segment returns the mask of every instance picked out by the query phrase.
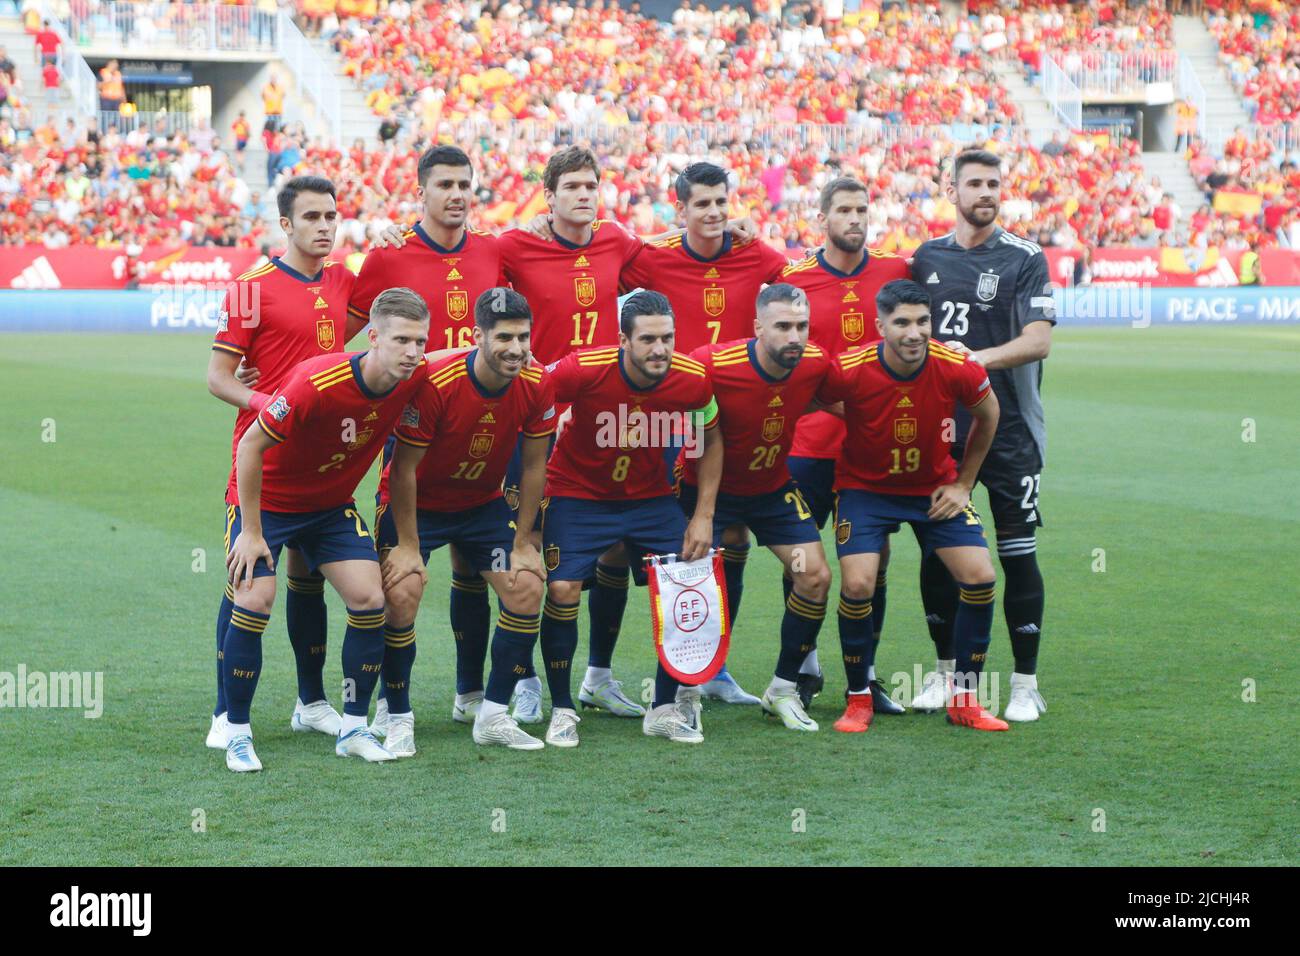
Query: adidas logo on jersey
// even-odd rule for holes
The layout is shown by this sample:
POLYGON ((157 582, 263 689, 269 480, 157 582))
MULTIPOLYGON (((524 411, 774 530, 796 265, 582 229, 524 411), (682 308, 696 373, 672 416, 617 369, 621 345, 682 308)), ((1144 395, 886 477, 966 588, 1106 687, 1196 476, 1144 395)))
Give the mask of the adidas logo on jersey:
POLYGON ((457 269, 453 267, 446 277, 447 281, 453 281, 462 280, 463 278, 462 274, 457 269))
POLYGON ((373 421, 378 419, 379 417, 376 411, 372 410, 362 421, 367 422, 373 421))
POLYGON ((926 281, 926 284, 939 284, 940 280, 936 272, 932 272, 929 277, 926 281))
POLYGON ((859 301, 859 297, 851 289, 842 297, 842 302, 846 303, 850 303, 859 301))
POLYGON ((782 407, 784 403, 783 402, 779 395, 778 396, 774 396, 768 404, 768 408, 782 407))
POLYGON ((716 267, 711 267, 706 273, 704 277, 706 279, 719 279, 720 275, 716 267))
POLYGON ((479 424, 495 424, 496 421, 492 413, 489 411, 481 417, 478 421, 479 424))
POLYGON ((913 403, 907 396, 903 396, 896 405, 896 408, 909 408, 913 407, 913 403))
POLYGON ((328 309, 328 305, 322 297, 318 295, 315 301, 314 309, 328 309))
POLYGON ((590 264, 585 254, 580 254, 573 264, 573 268, 590 268, 590 264))

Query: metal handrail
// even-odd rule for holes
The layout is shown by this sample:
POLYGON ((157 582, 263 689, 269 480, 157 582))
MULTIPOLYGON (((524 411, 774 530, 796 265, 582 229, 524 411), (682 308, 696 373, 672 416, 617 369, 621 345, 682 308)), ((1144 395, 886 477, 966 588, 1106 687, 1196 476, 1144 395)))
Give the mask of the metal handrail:
POLYGON ((1076 130, 1082 128, 1082 93, 1080 88, 1062 68, 1053 55, 1044 55, 1040 80, 1043 94, 1049 106, 1067 129, 1076 130))
POLYGON ((278 44, 279 54, 295 77, 299 92, 314 102, 320 117, 329 130, 331 140, 336 143, 342 142, 342 87, 333 65, 326 62, 306 38, 286 11, 282 9, 279 13, 278 44))
POLYGON ((83 15, 70 11, 62 22, 77 44, 83 46, 101 44, 131 50, 182 49, 196 51, 273 53, 277 47, 278 16, 248 7, 211 3, 119 2, 112 0, 83 15))
POLYGON ((53 30, 62 40, 56 62, 64 84, 69 91, 77 113, 84 116, 93 114, 98 108, 97 80, 94 73, 73 43, 63 23, 56 18, 48 3, 43 3, 41 9, 42 18, 49 21, 53 30))

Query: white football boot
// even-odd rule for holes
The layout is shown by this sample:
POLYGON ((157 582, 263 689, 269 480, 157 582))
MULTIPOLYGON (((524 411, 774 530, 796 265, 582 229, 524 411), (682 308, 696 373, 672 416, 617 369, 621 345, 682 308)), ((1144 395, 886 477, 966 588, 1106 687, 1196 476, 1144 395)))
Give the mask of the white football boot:
POLYGON ((808 716, 802 705, 797 687, 777 688, 769 685, 762 696, 761 707, 766 715, 779 718, 786 728, 797 731, 816 732, 819 728, 817 722, 808 716))
POLYGON ((254 750, 252 738, 249 734, 239 734, 230 739, 226 747, 226 763, 229 770, 236 772, 253 772, 263 770, 262 765, 254 750))
POLYGON ((554 708, 549 727, 545 736, 545 743, 553 746, 570 748, 579 746, 577 726, 581 719, 574 710, 567 708, 554 708))
POLYGON ((1006 721, 1025 722, 1036 721, 1046 710, 1046 705, 1038 690, 1036 675, 1026 675, 1013 672, 1011 676, 1011 689, 1009 701, 1002 715, 1006 721))
POLYGON ((534 724, 542 722, 543 718, 540 678, 536 677, 522 679, 516 683, 514 698, 514 706, 511 716, 518 724, 534 724))
POLYGON ((603 709, 617 717, 643 717, 646 709, 629 698, 622 691, 622 682, 610 677, 597 684, 590 684, 584 679, 577 699, 585 707, 603 709))
POLYGON ((468 724, 473 724, 482 704, 484 697, 484 691, 477 691, 463 695, 457 694, 454 699, 452 711, 452 719, 457 722, 468 724))
POLYGON ((341 717, 328 701, 321 700, 305 706, 298 698, 291 720, 291 729, 296 732, 307 732, 314 731, 337 737, 341 723, 341 717))
POLYGON ((494 717, 484 717, 481 710, 473 723, 472 736, 475 743, 481 745, 496 745, 518 750, 543 750, 545 745, 543 741, 530 735, 519 727, 515 720, 506 713, 499 714, 494 717))
POLYGON ((698 744, 704 739, 694 707, 689 700, 685 700, 658 706, 648 711, 643 720, 643 733, 648 736, 661 736, 678 743, 698 744))
POLYGON ((218 715, 213 716, 205 743, 206 747, 221 750, 226 750, 228 742, 228 725, 227 714, 224 712, 218 715))
POLYGON ((911 702, 911 708, 923 712, 932 712, 945 709, 948 696, 948 686, 955 668, 955 660, 937 660, 936 670, 925 674, 921 688, 911 702))
POLYGON ((376 705, 375 717, 369 728, 371 734, 376 737, 386 737, 389 725, 389 712, 388 703, 386 698, 381 698, 376 705))
POLYGON ((745 691, 724 667, 714 678, 701 686, 700 691, 704 697, 721 701, 729 704, 756 705, 761 703, 761 699, 745 691))
POLYGON ((390 715, 388 731, 383 746, 396 758, 410 757, 415 755, 416 751, 414 736, 414 718, 413 713, 398 715, 390 715))
POLYGON ((360 756, 368 762, 381 762, 395 759, 394 754, 378 742, 368 728, 362 725, 338 737, 335 749, 336 755, 341 757, 360 756))

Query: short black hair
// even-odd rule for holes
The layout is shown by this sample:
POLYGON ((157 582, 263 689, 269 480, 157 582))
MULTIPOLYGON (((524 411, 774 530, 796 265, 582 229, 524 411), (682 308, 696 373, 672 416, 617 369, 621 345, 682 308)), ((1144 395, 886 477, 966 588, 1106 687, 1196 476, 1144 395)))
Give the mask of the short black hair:
POLYGON ((533 319, 531 309, 525 297, 515 290, 507 287, 494 287, 486 290, 477 299, 474 309, 474 324, 486 333, 490 333, 498 321, 509 320, 527 320, 531 323, 533 319))
POLYGON ((280 217, 292 220, 293 203, 301 192, 311 192, 328 195, 337 200, 336 189, 332 181, 326 178, 317 176, 298 176, 292 178, 282 186, 277 195, 277 204, 280 217))
POLYGON ((457 167, 461 166, 470 167, 472 176, 472 164, 468 155, 461 148, 451 145, 441 145, 430 148, 423 153, 418 163, 417 170, 417 181, 420 187, 424 188, 430 171, 434 165, 443 165, 457 167))
POLYGON ((826 183, 819 196, 819 209, 825 215, 829 214, 835 195, 840 192, 858 192, 869 193, 867 186, 858 179, 848 176, 839 176, 826 183))
POLYGON ((1002 160, 998 155, 988 150, 980 148, 967 148, 958 153, 955 159, 952 171, 952 181, 955 187, 960 183, 960 174, 963 167, 967 165, 977 165, 988 166, 1001 170, 1002 160))
POLYGON ((667 297, 656 291, 643 289, 631 295, 623 304, 620 315, 620 331, 629 338, 633 335, 637 317, 648 315, 662 315, 673 316, 672 307, 667 297))
POLYGON ((675 193, 678 200, 685 203, 689 200, 692 186, 698 184, 705 186, 714 186, 727 183, 728 177, 727 171, 714 163, 706 162, 697 162, 686 167, 677 178, 675 182, 675 193))
POLYGON ((931 306, 931 298, 924 288, 913 280, 899 279, 886 283, 879 291, 875 299, 878 317, 887 318, 902 304, 917 305, 924 305, 928 310, 931 306))
POLYGON ((766 286, 757 296, 755 310, 759 312, 768 305, 775 303, 784 303, 808 309, 808 303, 807 296, 803 289, 788 283, 777 283, 766 286))

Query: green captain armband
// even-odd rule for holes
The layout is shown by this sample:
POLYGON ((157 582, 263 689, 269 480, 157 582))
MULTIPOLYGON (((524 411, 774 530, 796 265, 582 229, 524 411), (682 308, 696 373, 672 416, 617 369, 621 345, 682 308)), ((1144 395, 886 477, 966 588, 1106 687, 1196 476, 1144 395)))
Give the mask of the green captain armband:
POLYGON ((701 429, 705 427, 717 417, 719 410, 715 395, 711 396, 708 404, 689 413, 692 427, 701 429))

